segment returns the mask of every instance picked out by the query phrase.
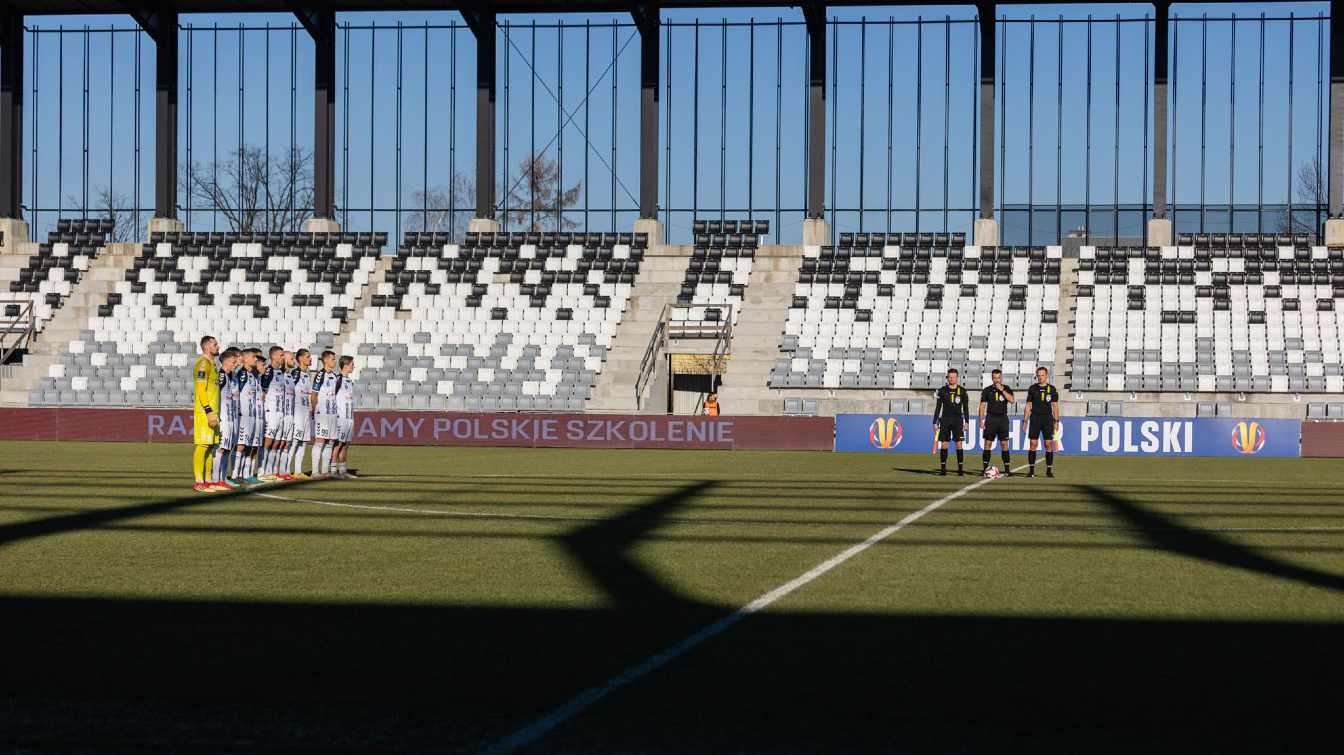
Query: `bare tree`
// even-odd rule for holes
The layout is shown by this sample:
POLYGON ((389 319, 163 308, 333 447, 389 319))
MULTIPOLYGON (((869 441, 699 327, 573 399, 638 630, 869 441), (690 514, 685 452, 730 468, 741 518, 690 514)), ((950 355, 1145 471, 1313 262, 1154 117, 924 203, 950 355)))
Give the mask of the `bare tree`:
POLYGON ((259 231, 299 231, 311 215, 314 202, 313 157, 311 152, 297 146, 274 155, 257 146, 243 146, 225 160, 204 164, 194 163, 182 178, 183 192, 194 207, 211 208, 225 219, 231 230, 244 232, 259 231))
MULTIPOLYGON (((129 198, 122 194, 115 192, 108 186, 97 186, 95 190, 95 196, 92 205, 85 208, 90 218, 105 218, 113 220, 113 228, 107 240, 112 243, 127 243, 139 241, 141 237, 137 212, 129 198)), ((78 206, 82 199, 68 194, 64 203, 68 206, 78 206)))
POLYGON ((421 210, 411 212, 407 217, 407 231, 454 233, 453 241, 458 241, 466 231, 469 219, 474 215, 475 205, 474 183, 471 178, 460 173, 453 176, 448 186, 437 185, 416 190, 412 195, 413 206, 419 206, 421 210))
POLYGON ((509 205, 508 220, 512 226, 531 231, 554 230, 567 230, 576 227, 577 223, 564 216, 563 211, 577 203, 582 191, 582 183, 577 183, 566 190, 561 184, 560 167, 558 162, 544 154, 526 156, 519 162, 517 177, 509 179, 507 196, 509 205))
POLYGON ((1318 158, 1299 166, 1296 176, 1294 211, 1290 216, 1286 208, 1282 213, 1279 225, 1279 233, 1303 233, 1316 236, 1320 230, 1318 222, 1320 212, 1328 203, 1328 183, 1324 168, 1318 158))

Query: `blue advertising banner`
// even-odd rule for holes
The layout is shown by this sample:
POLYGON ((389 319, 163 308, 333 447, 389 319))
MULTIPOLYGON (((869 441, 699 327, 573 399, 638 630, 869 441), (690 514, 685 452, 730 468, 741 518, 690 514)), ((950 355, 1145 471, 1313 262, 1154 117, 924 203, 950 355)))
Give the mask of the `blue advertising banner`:
MULTIPOLYGON (((1122 417, 1062 417, 1062 430, 1055 435, 1062 444, 1061 452, 1083 455, 1161 456, 1300 457, 1301 422, 1297 420, 1272 419, 1122 417)), ((934 429, 930 415, 910 415, 842 414, 836 416, 835 451, 931 453, 934 441, 934 429)), ((1026 450, 1026 429, 1019 415, 1011 420, 1010 449, 1026 450)), ((972 420, 964 447, 973 450, 984 448, 978 421, 972 420)))

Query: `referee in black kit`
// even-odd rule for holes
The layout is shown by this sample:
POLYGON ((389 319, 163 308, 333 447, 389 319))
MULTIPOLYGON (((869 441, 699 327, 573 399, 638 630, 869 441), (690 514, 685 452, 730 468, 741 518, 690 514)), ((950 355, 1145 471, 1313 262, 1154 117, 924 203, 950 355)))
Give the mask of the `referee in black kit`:
POLYGON ((1036 371, 1037 382, 1030 387, 1028 391, 1024 421, 1028 426, 1028 436, 1029 441, 1028 460, 1030 467, 1027 477, 1034 477, 1037 454, 1038 439, 1044 439, 1046 455, 1046 476, 1053 478, 1054 445, 1059 419, 1059 394, 1056 388, 1048 382, 1049 371, 1044 367, 1038 367, 1036 371))
POLYGON ((958 475, 964 475, 964 457, 963 442, 968 429, 969 409, 969 400, 964 388, 958 385, 960 375, 956 369, 949 369, 947 373, 947 384, 937 391, 933 420, 940 459, 940 475, 947 476, 948 443, 950 439, 956 444, 958 475))
POLYGON ((991 372, 992 383, 983 389, 979 406, 979 418, 982 429, 983 447, 983 457, 982 474, 987 471, 991 463, 992 451, 995 441, 1000 443, 1004 475, 1012 476, 1009 442, 1011 430, 1007 407, 1015 400, 1013 391, 1002 383, 1002 370, 996 369, 991 372))

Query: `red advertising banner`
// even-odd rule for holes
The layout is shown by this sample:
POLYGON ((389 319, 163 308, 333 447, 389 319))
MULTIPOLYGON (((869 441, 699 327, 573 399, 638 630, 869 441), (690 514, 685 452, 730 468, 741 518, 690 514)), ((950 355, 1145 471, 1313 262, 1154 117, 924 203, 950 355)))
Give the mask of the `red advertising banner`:
POLYGON ((1302 431, 1301 444, 1303 457, 1334 458, 1344 458, 1344 422, 1332 422, 1308 421, 1302 423, 1302 431))
MULTIPOLYGON (((417 445, 685 449, 833 450, 834 420, 828 417, 693 417, 685 416, 521 413, 382 412, 357 412, 353 443, 367 445, 417 445)), ((67 440, 157 442, 190 442, 192 438, 192 413, 183 410, 63 408, 0 408, 0 440, 67 440)))

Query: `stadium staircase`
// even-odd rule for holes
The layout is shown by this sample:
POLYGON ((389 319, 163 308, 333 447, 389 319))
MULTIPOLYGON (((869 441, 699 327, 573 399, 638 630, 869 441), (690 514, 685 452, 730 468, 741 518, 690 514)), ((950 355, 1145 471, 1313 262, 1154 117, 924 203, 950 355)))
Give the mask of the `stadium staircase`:
MULTIPOLYGON (((691 246, 659 246, 650 248, 635 283, 625 317, 617 329, 608 360, 586 405, 586 411, 617 413, 639 413, 641 409, 636 400, 634 387, 638 379, 645 352, 660 322, 666 306, 675 302, 690 260, 691 246)), ((666 380, 665 373, 661 380, 653 380, 655 384, 645 395, 653 395, 666 380)))
POLYGON ((759 248, 733 337, 728 364, 719 389, 719 401, 727 414, 779 414, 783 407, 783 399, 779 392, 768 387, 769 374, 778 357, 780 339, 802 258, 802 246, 767 246, 759 248))
MULTIPOLYGON (((90 263, 78 286, 71 294, 38 336, 22 364, 13 367, 0 386, 0 405, 28 405, 30 391, 38 386, 41 378, 47 376, 50 368, 69 347, 70 341, 79 339, 82 330, 86 328, 89 318, 115 289, 133 263, 141 248, 141 244, 113 243, 105 246, 90 263)), ((37 244, 31 242, 22 246, 36 252, 37 244)), ((7 260, 3 269, 8 272, 7 260)))
MULTIPOLYGON (((377 285, 367 285, 364 289, 356 305, 349 313, 347 319, 342 325, 333 349, 338 355, 351 353, 347 346, 358 329, 358 323, 371 306, 373 298, 377 289, 377 285)), ((391 267, 395 255, 385 254, 379 258, 374 269, 370 274, 369 280, 375 282, 384 280, 391 267)), ((312 355, 315 361, 321 355, 312 355)))

